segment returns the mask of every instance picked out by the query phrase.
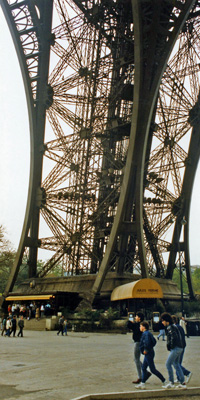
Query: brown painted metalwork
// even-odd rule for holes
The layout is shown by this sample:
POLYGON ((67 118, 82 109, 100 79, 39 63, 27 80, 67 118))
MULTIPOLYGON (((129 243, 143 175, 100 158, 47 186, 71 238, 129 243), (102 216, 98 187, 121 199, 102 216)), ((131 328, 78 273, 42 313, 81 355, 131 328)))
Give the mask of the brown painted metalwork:
POLYGON ((56 264, 62 264, 65 275, 97 274, 92 291, 84 296, 91 304, 101 287, 108 271, 138 273, 144 278, 151 276, 171 278, 177 262, 177 256, 180 246, 184 259, 190 296, 194 297, 190 272, 189 245, 189 213, 192 189, 200 152, 199 133, 199 92, 200 62, 199 58, 200 36, 200 2, 192 0, 178 1, 132 0, 64 0, 14 1, 0 0, 16 46, 22 70, 28 102, 31 132, 31 160, 29 193, 25 220, 17 256, 4 296, 12 290, 24 251, 28 249, 29 277, 47 275, 56 264), (52 253, 41 272, 37 272, 38 248, 52 253), (182 226, 183 217, 188 223, 182 226))

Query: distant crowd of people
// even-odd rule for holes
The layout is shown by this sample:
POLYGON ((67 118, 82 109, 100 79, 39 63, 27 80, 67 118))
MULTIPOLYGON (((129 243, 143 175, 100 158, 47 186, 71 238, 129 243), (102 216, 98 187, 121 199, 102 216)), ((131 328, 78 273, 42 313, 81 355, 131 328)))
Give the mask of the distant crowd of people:
POLYGON ((16 315, 17 319, 21 316, 23 316, 25 320, 26 319, 36 318, 37 319, 50 316, 55 314, 55 308, 53 304, 49 303, 46 304, 42 303, 31 302, 28 304, 18 304, 18 303, 10 305, 9 303, 8 308, 8 314, 16 315))
POLYGON ((19 328, 19 332, 17 334, 18 338, 19 336, 23 337, 24 319, 31 320, 29 319, 34 318, 37 320, 44 317, 50 316, 55 314, 55 309, 53 305, 49 303, 45 304, 41 303, 31 302, 28 304, 9 304, 7 309, 8 313, 8 316, 5 315, 2 319, 1 326, 1 336, 5 336, 9 337, 11 336, 15 337, 16 335, 17 328, 19 328))
POLYGON ((186 346, 186 342, 185 338, 187 334, 185 319, 182 317, 180 322, 177 317, 166 312, 161 315, 160 322, 160 332, 158 336, 158 340, 162 336, 164 341, 166 334, 167 348, 169 354, 167 358, 166 365, 168 376, 168 380, 157 370, 154 362, 155 352, 154 348, 157 342, 154 336, 149 330, 149 325, 147 321, 144 321, 144 314, 141 312, 137 312, 134 321, 128 321, 128 328, 133 331, 134 351, 134 359, 138 377, 132 382, 136 384, 136 388, 141 389, 145 389, 145 383, 150 377, 153 374, 158 377, 162 383, 162 388, 168 389, 170 388, 174 388, 176 383, 179 388, 185 389, 187 384, 192 376, 192 372, 183 367, 182 363, 186 346), (142 363, 140 359, 141 355, 145 355, 142 363), (174 379, 174 369, 177 376, 174 379))

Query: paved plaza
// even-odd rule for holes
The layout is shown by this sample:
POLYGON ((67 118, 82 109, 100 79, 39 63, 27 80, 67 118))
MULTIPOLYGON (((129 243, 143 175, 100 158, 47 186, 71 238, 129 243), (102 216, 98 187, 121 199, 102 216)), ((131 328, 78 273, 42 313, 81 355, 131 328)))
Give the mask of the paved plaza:
MULTIPOLYGON (((136 376, 132 353, 133 353, 132 337, 131 333, 123 334, 114 334, 69 332, 67 336, 57 336, 56 331, 36 331, 24 330, 24 338, 0 337, 1 349, 0 400, 69 400, 89 394, 118 392, 122 393, 131 392, 138 392, 132 382, 136 376)), ((200 337, 190 337, 187 341, 187 346, 184 365, 194 373, 187 388, 200 387, 199 367, 200 363, 200 337)), ((157 367, 167 379, 165 364, 168 353, 166 349, 166 342, 159 340, 155 348, 156 353, 155 362, 157 367)), ((156 390, 161 389, 161 382, 153 375, 147 383, 147 390, 156 390)), ((192 400, 200 399, 200 388, 199 395, 192 397, 192 400)), ((134 399, 134 394, 130 398, 134 399)))

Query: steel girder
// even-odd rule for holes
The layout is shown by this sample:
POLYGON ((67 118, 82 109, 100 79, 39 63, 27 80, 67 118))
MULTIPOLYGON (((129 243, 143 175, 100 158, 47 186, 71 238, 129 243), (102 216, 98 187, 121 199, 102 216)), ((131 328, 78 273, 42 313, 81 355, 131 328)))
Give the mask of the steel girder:
POLYGON ((108 1, 55 0, 37 1, 12 1, 0 0, 16 46, 24 80, 29 110, 31 141, 30 181, 26 215, 16 261, 4 295, 12 290, 25 248, 29 249, 28 261, 30 277, 47 275, 55 265, 61 262, 66 275, 93 273, 97 274, 93 289, 85 297, 91 303, 100 290, 107 271, 115 271, 119 274, 130 272, 146 276, 172 277, 181 235, 181 220, 184 215, 188 222, 184 227, 183 249, 190 296, 194 296, 191 282, 188 239, 189 211, 193 182, 199 157, 198 110, 199 80, 199 19, 200 7, 198 1, 108 1), (38 248, 50 250, 53 254, 41 271, 37 271, 38 248), (42 219, 48 228, 49 236, 45 237, 39 223, 42 219), (52 23, 52 5, 54 5, 54 19, 52 23), (49 61, 51 51, 50 74, 49 61), (45 130, 46 115, 48 119, 45 130))
POLYGON ((20 267, 26 246, 30 247, 29 256, 30 263, 29 272, 30 276, 36 275, 37 261, 38 233, 39 221, 39 210, 37 204, 38 190, 41 186, 43 155, 41 149, 44 141, 45 117, 47 107, 48 93, 49 57, 50 47, 52 40, 51 30, 52 14, 52 8, 53 4, 52 0, 45 0, 43 1, 8 1, 0 1, 10 29, 18 57, 22 73, 26 95, 28 108, 30 129, 30 143, 31 147, 30 160, 30 172, 28 196, 24 222, 16 259, 11 272, 1 303, 8 292, 12 290, 20 267))

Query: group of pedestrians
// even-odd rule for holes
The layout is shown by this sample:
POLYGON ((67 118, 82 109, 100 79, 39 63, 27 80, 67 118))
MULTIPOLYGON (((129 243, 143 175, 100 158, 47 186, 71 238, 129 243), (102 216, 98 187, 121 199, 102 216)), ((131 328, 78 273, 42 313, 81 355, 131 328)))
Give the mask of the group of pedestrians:
POLYGON ((60 332, 63 337, 63 335, 67 336, 67 318, 66 320, 62 314, 59 319, 59 326, 57 334, 58 336, 60 332))
POLYGON ((2 321, 2 329, 1 336, 5 336, 9 337, 11 336, 15 337, 18 325, 19 330, 17 334, 18 338, 19 336, 23 337, 24 320, 22 315, 19 317, 18 324, 17 321, 16 315, 13 315, 11 314, 7 317, 4 316, 4 317, 2 321))
POLYGON ((167 350, 170 352, 166 362, 166 366, 168 374, 168 382, 165 378, 156 368, 154 361, 155 353, 154 348, 157 342, 154 336, 149 330, 149 325, 147 321, 144 321, 144 314, 141 312, 137 312, 135 318, 134 322, 128 320, 128 328, 133 331, 134 351, 134 359, 138 376, 133 382, 138 389, 145 389, 145 383, 153 373, 162 383, 162 388, 167 389, 175 387, 174 383, 177 383, 179 388, 186 388, 186 383, 188 383, 191 377, 192 373, 182 366, 183 357, 186 345, 184 329, 178 324, 178 319, 175 315, 171 315, 166 312, 161 315, 161 320, 160 331, 163 325, 163 332, 159 334, 163 336, 163 340, 165 340, 165 333, 167 338, 167 350), (140 358, 142 353, 144 357, 142 364, 140 358), (176 373, 176 377, 174 380, 174 374, 173 367, 176 373), (147 370, 148 367, 150 371, 147 370))

